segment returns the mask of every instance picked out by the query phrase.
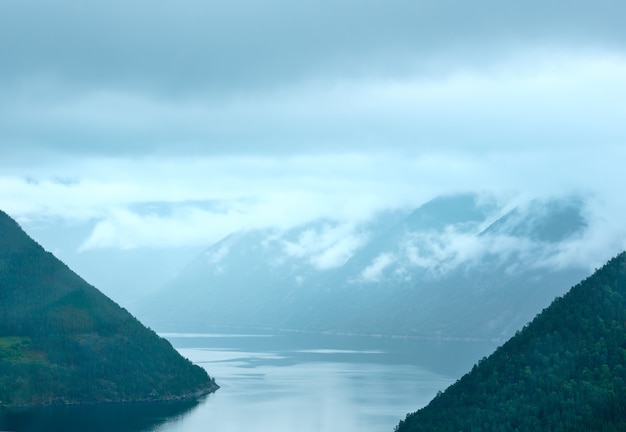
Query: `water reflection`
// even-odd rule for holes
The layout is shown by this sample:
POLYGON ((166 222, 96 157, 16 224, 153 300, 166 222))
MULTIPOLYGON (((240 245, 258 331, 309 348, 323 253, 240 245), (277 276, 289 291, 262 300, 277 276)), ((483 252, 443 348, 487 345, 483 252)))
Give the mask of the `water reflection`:
POLYGON ((141 403, 125 404, 107 404, 84 406, 51 407, 9 410, 5 409, 0 410, 0 430, 20 432, 52 432, 56 431, 71 432, 112 432, 143 432, 152 431, 169 421, 180 419, 187 413, 198 405, 200 401, 184 401, 186 402, 146 404, 141 403))
POLYGON ((204 367, 217 378, 222 388, 197 409, 175 423, 169 423, 157 428, 158 432, 191 432, 203 430, 209 425, 212 431, 223 432, 253 431, 258 432, 334 432, 340 430, 346 432, 392 431, 394 427, 407 413, 425 405, 439 390, 443 390, 479 359, 493 350, 494 344, 486 343, 437 341, 330 335, 279 333, 272 335, 236 335, 169 334, 168 338, 182 354, 204 367))
POLYGON ((203 367, 217 380, 222 389, 200 401, 181 404, 117 405, 30 410, 0 414, 0 429, 18 432, 43 431, 81 432, 85 431, 146 432, 194 432, 208 430, 216 432, 337 432, 357 432, 392 431, 394 427, 407 413, 427 404, 437 391, 442 390, 471 368, 474 363, 495 349, 495 343, 436 341, 351 336, 281 333, 268 335, 244 334, 178 334, 165 335, 182 354, 203 367))

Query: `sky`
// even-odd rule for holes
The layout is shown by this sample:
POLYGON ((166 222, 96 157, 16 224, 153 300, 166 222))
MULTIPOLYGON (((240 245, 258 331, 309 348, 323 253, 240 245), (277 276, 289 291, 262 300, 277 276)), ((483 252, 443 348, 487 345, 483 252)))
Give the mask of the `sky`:
POLYGON ((626 203, 624 199, 626 144, 626 5, 621 1, 536 1, 364 0, 162 1, 60 1, 5 0, 0 3, 0 208, 23 223, 81 224, 87 227, 77 245, 77 251, 206 246, 237 230, 269 227, 290 228, 321 217, 358 222, 386 209, 415 207, 440 194, 471 191, 518 199, 580 194, 588 198, 610 252, 626 247, 626 203))

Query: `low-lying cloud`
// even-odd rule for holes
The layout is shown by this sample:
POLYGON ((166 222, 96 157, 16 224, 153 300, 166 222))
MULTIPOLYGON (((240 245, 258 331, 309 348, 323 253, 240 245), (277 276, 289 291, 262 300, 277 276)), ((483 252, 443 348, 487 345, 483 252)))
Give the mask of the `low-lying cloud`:
POLYGON ((376 282, 380 281, 383 276, 383 272, 391 265, 393 264, 396 259, 393 254, 386 252, 380 254, 366 267, 362 271, 359 276, 358 281, 363 282, 376 282))
MULTIPOLYGON (((626 207, 622 202, 626 154, 626 32, 622 23, 623 7, 612 1, 475 3, 437 2, 270 1, 257 4, 187 0, 174 4, 94 2, 88 10, 66 0, 51 4, 4 2, 0 8, 0 49, 4 60, 0 79, 0 207, 22 222, 63 220, 90 227, 79 250, 161 248, 209 245, 236 231, 267 228, 284 231, 326 218, 338 226, 356 226, 384 210, 414 208, 438 195, 464 191, 492 194, 510 203, 574 193, 592 197, 589 213, 594 217, 583 244, 573 243, 548 262, 596 262, 624 246, 626 207), (151 207, 152 202, 168 208, 167 212, 151 207)), ((439 239, 407 239, 406 265, 429 267, 473 261, 489 250, 535 250, 536 244, 514 244, 513 239, 499 238, 486 245, 460 232, 451 231, 439 239)), ((331 268, 346 260, 363 242, 362 232, 316 231, 317 250, 306 237, 292 242, 290 254, 304 253, 316 268, 331 268)))
POLYGON ((305 258, 314 267, 319 270, 326 270, 342 266, 355 252, 368 241, 368 233, 362 231, 352 223, 335 224, 323 223, 321 227, 305 229, 295 241, 282 240, 283 251, 288 257, 305 258))

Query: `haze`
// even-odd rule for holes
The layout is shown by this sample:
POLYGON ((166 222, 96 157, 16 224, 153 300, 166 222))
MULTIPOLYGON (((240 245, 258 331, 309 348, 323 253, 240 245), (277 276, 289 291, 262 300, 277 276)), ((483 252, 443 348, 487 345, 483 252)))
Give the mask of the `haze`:
POLYGON ((173 271, 195 253, 235 231, 259 228, 289 229, 324 217, 350 225, 387 209, 411 209, 440 194, 471 191, 497 197, 505 208, 536 198, 575 194, 587 200, 590 226, 584 242, 589 266, 601 263, 626 246, 623 162, 626 158, 626 32, 623 25, 624 5, 617 1, 486 2, 406 1, 198 2, 65 2, 2 1, 0 11, 0 205, 74 265, 91 253, 129 251, 164 253, 173 271))

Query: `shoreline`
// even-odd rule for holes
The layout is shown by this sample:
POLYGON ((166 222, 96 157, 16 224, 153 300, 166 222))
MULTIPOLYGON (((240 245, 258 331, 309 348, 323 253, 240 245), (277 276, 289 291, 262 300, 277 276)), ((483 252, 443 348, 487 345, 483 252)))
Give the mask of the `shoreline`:
POLYGON ((457 335, 440 333, 426 333, 422 334, 412 333, 387 333, 383 332, 375 333, 332 330, 315 330, 283 327, 232 325, 208 326, 204 328, 201 326, 188 326, 195 329, 195 331, 186 331, 174 330, 166 325, 162 326, 164 327, 154 331, 160 336, 166 338, 177 333, 184 333, 211 334, 220 330, 228 332, 235 332, 242 331, 251 333, 258 332, 265 335, 267 332, 276 333, 296 333, 339 336, 347 336, 379 338, 400 339, 423 340, 457 341, 472 342, 485 342, 501 344, 505 342, 510 338, 502 335, 457 335))
POLYGON ((208 387, 197 391, 181 395, 171 395, 162 397, 135 399, 77 401, 56 401, 40 403, 9 405, 5 405, 0 402, 0 411, 17 411, 33 409, 48 408, 75 407, 105 405, 124 405, 129 406, 133 405, 160 404, 174 404, 197 401, 217 391, 220 387, 212 378, 208 387))

